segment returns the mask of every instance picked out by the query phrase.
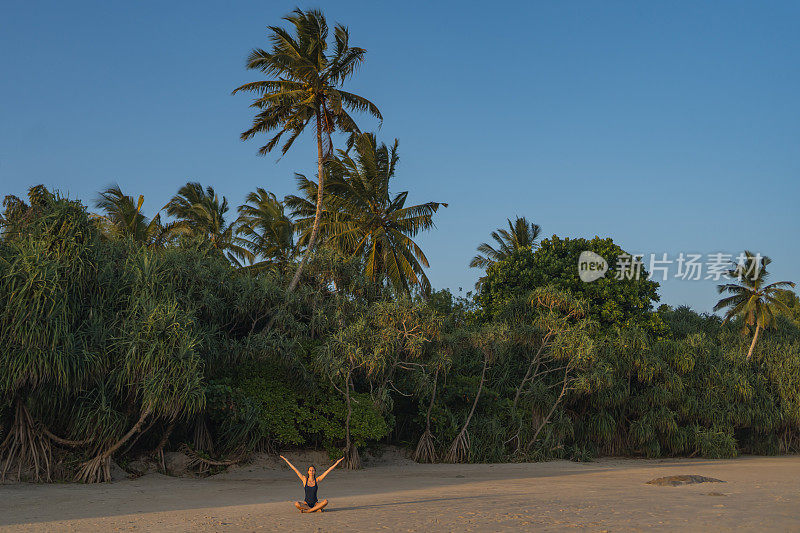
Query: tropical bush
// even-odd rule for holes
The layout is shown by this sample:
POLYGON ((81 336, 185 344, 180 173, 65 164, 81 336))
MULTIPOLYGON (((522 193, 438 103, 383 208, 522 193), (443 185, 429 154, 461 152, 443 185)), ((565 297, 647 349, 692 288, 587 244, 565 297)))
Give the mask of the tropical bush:
POLYGON ((131 439, 148 419, 174 420, 200 411, 204 405, 201 362, 194 349, 198 341, 191 318, 180 309, 171 292, 160 283, 159 262, 147 248, 130 240, 107 242, 101 239, 82 205, 56 196, 39 187, 31 190, 30 205, 17 205, 14 213, 6 212, 7 228, 13 228, 0 245, 0 294, 4 303, 0 312, 0 341, 4 347, 0 360, 0 394, 10 408, 0 452, 2 477, 15 465, 18 477, 27 472, 35 480, 50 480, 53 469, 52 444, 78 448, 85 453, 74 476, 83 481, 108 480, 110 457, 131 439))
POLYGON ((627 253, 610 239, 561 238, 555 235, 540 242, 535 250, 528 248, 520 248, 512 251, 505 258, 491 264, 481 283, 477 301, 488 317, 496 317, 512 298, 531 290, 549 285, 582 297, 589 303, 591 316, 604 328, 640 327, 656 335, 666 332, 657 314, 652 313, 652 307, 659 299, 657 281, 647 280, 647 272, 642 267, 641 275, 628 279, 618 279, 613 270, 619 257, 627 253), (591 251, 604 258, 610 267, 609 271, 598 280, 588 283, 579 280, 577 264, 582 251, 591 251))

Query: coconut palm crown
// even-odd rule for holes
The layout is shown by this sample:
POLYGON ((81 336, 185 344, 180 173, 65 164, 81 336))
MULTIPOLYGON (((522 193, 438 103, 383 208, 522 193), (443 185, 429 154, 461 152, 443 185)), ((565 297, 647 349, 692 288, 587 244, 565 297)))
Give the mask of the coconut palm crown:
POLYGON ((496 262, 507 258, 516 250, 527 247, 534 248, 541 233, 540 225, 529 223, 525 217, 516 217, 514 221, 507 219, 508 229, 501 228, 492 232, 491 236, 497 244, 497 248, 488 243, 481 243, 477 249, 480 253, 471 260, 469 266, 473 268, 486 268, 496 262))
POLYGON ((775 315, 779 312, 789 313, 789 311, 779 297, 790 287, 795 287, 795 283, 787 281, 780 281, 769 284, 765 284, 769 274, 765 268, 772 262, 769 257, 756 255, 749 251, 744 252, 743 261, 728 271, 728 276, 737 279, 737 282, 718 285, 718 290, 720 294, 726 293, 731 295, 721 299, 714 307, 715 311, 726 309, 723 322, 727 322, 736 317, 740 317, 743 322, 743 332, 749 332, 750 328, 754 328, 753 337, 746 359, 751 358, 759 336, 759 331, 773 326, 775 322, 775 315))
MULTIPOLYGON (((387 280, 394 288, 406 293, 416 286, 426 293, 430 290, 430 283, 423 270, 430 265, 423 251, 412 238, 434 226, 433 217, 440 207, 447 207, 447 203, 433 202, 407 206, 408 190, 394 195, 390 194, 390 182, 394 175, 399 158, 397 139, 390 149, 385 143, 378 144, 374 133, 365 133, 357 136, 354 141, 355 155, 340 149, 336 160, 331 161, 326 170, 330 177, 320 228, 321 237, 324 243, 350 256, 363 258, 365 275, 376 282, 387 280)), ((317 184, 304 176, 297 174, 298 186, 305 197, 287 196, 286 202, 294 211, 300 231, 300 244, 309 244, 315 209, 313 200, 317 184)))
POLYGON ((256 191, 248 194, 246 198, 246 203, 238 208, 239 216, 236 232, 242 237, 244 246, 254 254, 255 260, 245 268, 255 271, 279 269, 287 265, 293 260, 296 249, 294 242, 295 226, 292 220, 284 212, 284 204, 276 198, 274 194, 259 187, 256 191))
POLYGON ((342 90, 342 85, 353 75, 364 60, 366 49, 350 46, 349 29, 339 24, 335 26, 332 46, 328 44, 329 29, 324 15, 319 10, 296 10, 284 18, 294 31, 275 26, 269 26, 271 50, 253 49, 247 60, 247 69, 261 71, 269 79, 244 84, 234 90, 234 94, 240 91, 253 93, 257 96, 250 106, 258 110, 249 129, 240 134, 243 141, 262 133, 276 132, 258 152, 264 156, 281 143, 281 152, 285 154, 309 124, 313 122, 316 136, 318 176, 315 217, 306 253, 289 286, 292 291, 299 280, 302 269, 313 251, 319 226, 324 195, 324 163, 332 154, 332 134, 337 131, 351 133, 360 131, 350 112, 365 112, 381 120, 382 116, 376 105, 361 96, 342 90))
POLYGON ((118 185, 114 185, 102 190, 94 205, 104 213, 90 216, 98 225, 104 235, 117 238, 128 237, 151 246, 162 246, 176 235, 176 227, 174 223, 162 225, 160 213, 149 219, 140 212, 145 198, 141 194, 136 201, 132 196, 124 194, 118 185))
POLYGON ((229 209, 227 198, 223 196, 221 200, 212 187, 203 188, 201 184, 196 182, 189 182, 178 190, 178 192, 164 207, 168 214, 176 218, 176 230, 183 234, 202 239, 223 254, 227 253, 228 259, 238 264, 238 259, 244 259, 250 261, 254 259, 253 253, 244 246, 245 242, 237 236, 235 225, 226 223, 225 216, 229 209))

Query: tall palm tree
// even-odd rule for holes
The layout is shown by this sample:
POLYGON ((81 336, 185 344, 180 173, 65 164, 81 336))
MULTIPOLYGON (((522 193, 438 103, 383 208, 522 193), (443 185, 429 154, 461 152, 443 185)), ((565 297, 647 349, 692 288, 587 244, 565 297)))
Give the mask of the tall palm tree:
MULTIPOLYGON (((319 225, 320 236, 326 244, 351 256, 363 258, 365 275, 377 282, 387 280, 397 289, 410 293, 411 286, 419 286, 426 294, 430 289, 430 282, 423 271, 430 264, 422 249, 411 239, 419 233, 434 226, 433 216, 441 206, 447 207, 446 203, 430 202, 406 207, 408 190, 392 196, 390 192, 390 181, 394 177, 398 159, 398 140, 389 149, 384 143, 378 145, 374 134, 365 133, 354 137, 355 157, 340 149, 339 157, 331 161, 326 169, 330 177, 324 208, 319 225)), ((317 184, 302 175, 297 175, 299 187, 305 197, 287 196, 286 203, 296 214, 301 244, 309 243, 317 225, 314 200, 317 184)))
POLYGON ((176 230, 188 235, 204 239, 214 248, 227 255, 228 259, 238 264, 240 259, 253 260, 253 254, 244 246, 245 242, 236 235, 235 224, 226 224, 225 215, 229 209, 227 199, 223 196, 221 200, 212 187, 203 188, 201 184, 196 182, 189 182, 178 190, 178 192, 164 207, 168 214, 177 219, 176 230))
POLYGON ((253 253, 256 259, 246 268, 256 271, 269 270, 284 267, 293 260, 295 251, 294 238, 295 229, 293 221, 284 213, 284 204, 276 198, 274 194, 259 187, 255 192, 249 193, 246 198, 246 203, 238 208, 239 214, 236 233, 244 239, 243 245, 253 253))
POLYGON ((488 243, 481 243, 477 249, 480 253, 473 258, 469 264, 470 268, 486 268, 496 262, 507 258, 516 250, 527 247, 535 248, 542 229, 535 223, 529 223, 525 217, 516 217, 514 222, 507 218, 508 229, 501 228, 491 233, 491 237, 496 241, 498 248, 494 247, 488 243))
POLYGON ((140 212, 145 198, 141 194, 136 202, 133 197, 124 194, 118 185, 113 185, 102 191, 94 205, 105 213, 91 215, 106 235, 117 237, 128 237, 151 246, 162 246, 168 241, 175 236, 176 227, 174 223, 163 225, 159 212, 150 220, 140 212))
POLYGON ((771 258, 758 256, 749 251, 745 251, 744 261, 727 272, 729 276, 737 279, 739 283, 730 283, 718 285, 718 292, 732 294, 720 300, 715 306, 713 310, 727 309, 724 319, 724 323, 738 316, 744 321, 743 332, 748 332, 751 327, 755 327, 751 344, 746 359, 750 360, 759 336, 759 331, 770 327, 774 324, 776 312, 789 313, 788 309, 779 297, 784 293, 789 291, 785 287, 795 287, 795 283, 787 281, 774 282, 765 286, 765 281, 769 275, 766 268, 771 262, 771 258))
POLYGON ((327 21, 319 10, 304 11, 297 9, 283 19, 293 25, 294 33, 280 27, 269 26, 272 50, 254 49, 248 57, 246 68, 263 72, 269 79, 245 84, 234 90, 234 94, 240 91, 255 93, 256 97, 251 106, 258 109, 251 128, 241 134, 242 140, 248 140, 257 134, 278 131, 258 152, 263 155, 271 151, 281 140, 284 134, 288 135, 280 150, 284 155, 309 123, 313 122, 316 135, 318 176, 315 217, 306 252, 288 288, 293 290, 315 245, 323 206, 324 176, 323 168, 326 159, 332 155, 332 134, 336 131, 351 133, 360 131, 348 112, 366 112, 382 121, 382 116, 375 104, 360 96, 341 90, 343 83, 354 74, 363 61, 366 51, 361 48, 349 46, 349 30, 338 23, 335 28, 333 50, 329 51, 327 21))

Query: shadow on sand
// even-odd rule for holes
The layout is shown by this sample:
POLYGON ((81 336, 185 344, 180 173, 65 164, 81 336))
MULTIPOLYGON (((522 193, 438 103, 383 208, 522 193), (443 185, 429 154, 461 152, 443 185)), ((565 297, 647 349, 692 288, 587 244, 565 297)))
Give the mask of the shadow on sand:
POLYGON ((485 495, 477 495, 473 496, 421 499, 396 502, 389 502, 377 504, 371 504, 325 509, 325 512, 331 512, 346 511, 384 508, 407 505, 417 505, 425 503, 431 503, 451 501, 456 501, 472 499, 484 499, 485 495))

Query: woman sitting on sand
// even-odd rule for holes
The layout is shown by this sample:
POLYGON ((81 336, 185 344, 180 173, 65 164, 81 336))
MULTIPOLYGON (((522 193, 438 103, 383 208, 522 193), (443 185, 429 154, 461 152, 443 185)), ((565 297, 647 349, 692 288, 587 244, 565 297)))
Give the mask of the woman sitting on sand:
POLYGON ((295 506, 303 513, 310 512, 322 512, 328 503, 327 499, 319 501, 317 495, 318 483, 324 479, 344 458, 343 457, 338 460, 319 477, 316 476, 316 470, 313 465, 308 468, 307 476, 302 475, 282 454, 280 458, 284 460, 293 471, 295 472, 302 482, 305 490, 305 500, 295 502, 295 506))

